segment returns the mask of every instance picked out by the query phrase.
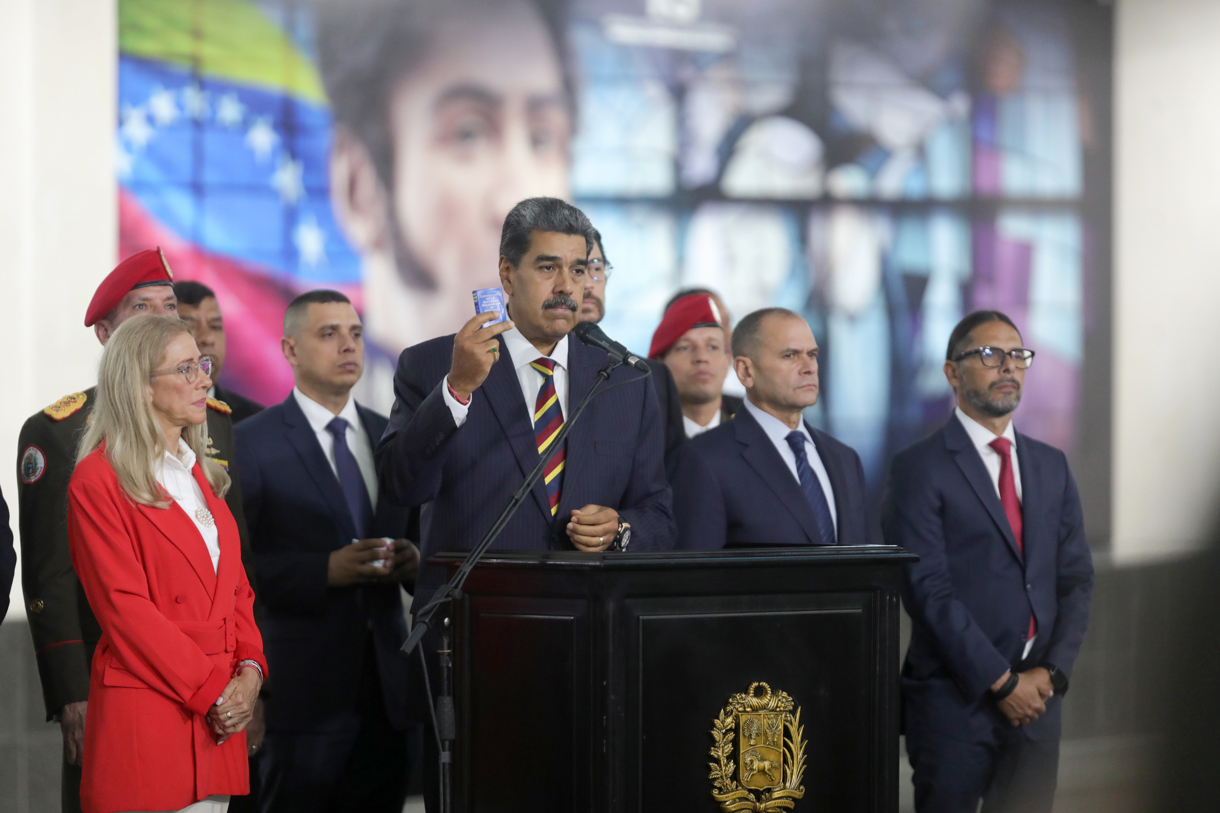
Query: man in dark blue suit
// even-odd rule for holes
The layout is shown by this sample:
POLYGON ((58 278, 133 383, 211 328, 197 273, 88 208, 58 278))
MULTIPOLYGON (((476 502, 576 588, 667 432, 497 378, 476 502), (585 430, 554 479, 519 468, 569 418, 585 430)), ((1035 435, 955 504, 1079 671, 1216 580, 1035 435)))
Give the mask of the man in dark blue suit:
MULTIPOLYGON (((491 325, 498 313, 475 315, 459 332, 408 348, 401 356, 395 379, 396 398, 388 428, 377 450, 378 473, 387 496, 408 505, 422 505, 422 558, 415 601, 424 603, 444 580, 444 572, 426 565, 428 557, 441 551, 470 551, 489 528, 569 414, 594 383, 608 356, 567 335, 577 323, 593 226, 579 209, 554 198, 531 198, 516 205, 503 225, 499 271, 510 320, 491 325)), ((630 545, 632 550, 670 548, 675 537, 670 492, 663 471, 663 425, 651 380, 633 369, 621 366, 582 416, 525 503, 493 546, 499 550, 603 550, 630 545)))
POLYGON ((267 730, 261 769, 263 811, 401 811, 406 796, 408 770, 407 669, 399 650, 407 635, 401 599, 402 583, 414 578, 419 552, 406 537, 412 512, 396 505, 378 486, 372 451, 388 420, 355 402, 349 394, 363 371, 363 330, 349 299, 335 291, 314 291, 299 296, 286 310, 282 349, 294 371, 295 389, 282 403, 263 410, 238 426, 238 462, 257 571, 267 582, 260 583, 264 645, 274 676, 266 706, 267 730))
POLYGON ((679 531, 679 547, 686 549, 789 545, 869 545, 863 469, 856 451, 804 422, 802 410, 818 402, 818 345, 808 324, 797 313, 781 308, 767 308, 744 316, 732 334, 734 368, 748 395, 736 418, 696 437, 680 447, 674 475, 674 509, 679 531))
POLYGON ((1015 431, 1011 422, 1032 357, 1011 319, 996 311, 979 311, 961 320, 949 339, 944 371, 956 395, 956 412, 939 431, 894 456, 882 519, 886 541, 917 553, 921 560, 906 571, 902 598, 914 625, 902 677, 905 731, 918 811, 974 811, 982 797, 985 811, 1051 811, 1056 786, 1062 701, 1087 625, 1093 572, 1077 489, 1063 452, 1015 431))

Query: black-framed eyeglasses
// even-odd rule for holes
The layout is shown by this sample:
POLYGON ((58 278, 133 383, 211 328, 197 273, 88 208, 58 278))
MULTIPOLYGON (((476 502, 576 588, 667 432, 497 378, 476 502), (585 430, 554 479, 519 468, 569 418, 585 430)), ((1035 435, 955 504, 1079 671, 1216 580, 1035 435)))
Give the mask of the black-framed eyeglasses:
POLYGON ((590 276, 593 281, 597 281, 608 280, 613 269, 613 265, 601 259, 594 258, 588 261, 588 267, 590 276))
POLYGON ((212 357, 204 356, 197 362, 187 362, 170 369, 154 371, 149 375, 153 377, 176 373, 181 374, 187 383, 194 383, 197 379, 197 374, 201 372, 207 377, 211 376, 214 364, 212 357))
POLYGON ((1023 369, 1030 367, 1036 351, 1023 348, 1018 348, 1006 351, 1002 348, 989 346, 984 346, 960 353, 952 360, 959 362, 972 355, 978 355, 982 363, 986 367, 994 368, 1002 366, 1005 355, 1011 358, 1016 366, 1023 369))

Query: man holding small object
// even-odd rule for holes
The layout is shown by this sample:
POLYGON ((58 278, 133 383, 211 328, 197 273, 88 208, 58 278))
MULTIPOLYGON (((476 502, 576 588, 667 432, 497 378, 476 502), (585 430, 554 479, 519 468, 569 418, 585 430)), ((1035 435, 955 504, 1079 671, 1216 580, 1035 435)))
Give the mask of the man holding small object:
POLYGON ((1020 402, 1025 376, 1034 358, 1011 319, 998 311, 978 311, 962 319, 949 339, 944 372, 956 395, 956 409, 942 429, 894 456, 882 518, 886 541, 921 556, 904 572, 903 601, 912 619, 912 636, 902 674, 904 725, 918 811, 975 811, 981 797, 984 811, 1051 811, 1057 779, 1062 699, 1087 626, 1092 579, 1091 556, 1085 539, 1080 498, 1063 452, 1015 431, 1010 417, 1020 402))
POLYGON ((401 589, 413 580, 419 552, 408 537, 412 511, 397 505, 378 488, 372 451, 387 419, 356 403, 350 392, 363 373, 363 327, 351 303, 339 292, 322 290, 302 294, 287 307, 282 350, 293 370, 296 387, 284 402, 261 411, 238 426, 239 463, 258 570, 264 576, 262 624, 268 658, 278 672, 274 688, 266 700, 267 732, 261 767, 263 811, 355 810, 400 813, 406 796, 409 756, 406 662, 397 651, 407 636, 401 589))

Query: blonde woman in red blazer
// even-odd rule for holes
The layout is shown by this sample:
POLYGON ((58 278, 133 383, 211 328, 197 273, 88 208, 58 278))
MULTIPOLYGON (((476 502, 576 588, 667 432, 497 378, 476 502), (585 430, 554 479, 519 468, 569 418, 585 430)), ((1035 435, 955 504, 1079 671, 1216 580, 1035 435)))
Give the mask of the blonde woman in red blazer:
POLYGON ((250 792, 245 733, 267 667, 252 612, 253 595, 241 562, 237 526, 222 497, 230 484, 224 469, 206 457, 206 402, 211 359, 201 358, 185 322, 151 314, 126 320, 108 341, 101 363, 96 407, 69 488, 69 537, 73 564, 103 632, 92 663, 83 763, 82 806, 86 813, 189 810, 193 813, 224 813, 230 795, 250 792))

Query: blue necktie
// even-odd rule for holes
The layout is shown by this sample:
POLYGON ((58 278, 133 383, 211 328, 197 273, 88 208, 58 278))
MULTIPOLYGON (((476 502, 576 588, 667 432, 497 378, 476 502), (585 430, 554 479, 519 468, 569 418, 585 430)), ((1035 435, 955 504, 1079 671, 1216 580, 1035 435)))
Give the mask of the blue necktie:
POLYGON ((339 480, 355 526, 357 538, 366 538, 368 526, 372 513, 371 500, 358 464, 347 443, 346 434, 348 423, 345 419, 336 417, 326 427, 334 439, 334 457, 339 480))
POLYGON ((836 545, 834 521, 824 492, 817 476, 810 466, 806 452, 806 439, 804 434, 798 431, 793 431, 785 437, 796 457, 796 465, 801 488, 812 509, 822 540, 823 545, 836 545))

